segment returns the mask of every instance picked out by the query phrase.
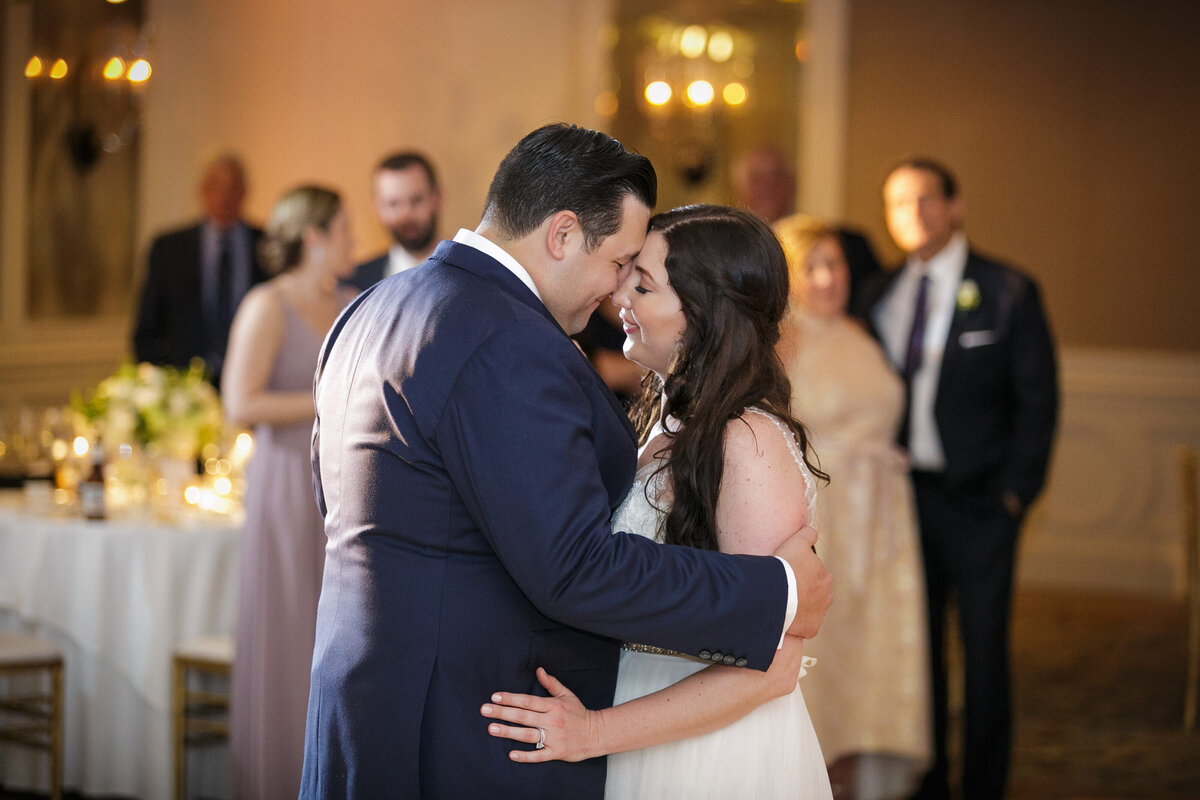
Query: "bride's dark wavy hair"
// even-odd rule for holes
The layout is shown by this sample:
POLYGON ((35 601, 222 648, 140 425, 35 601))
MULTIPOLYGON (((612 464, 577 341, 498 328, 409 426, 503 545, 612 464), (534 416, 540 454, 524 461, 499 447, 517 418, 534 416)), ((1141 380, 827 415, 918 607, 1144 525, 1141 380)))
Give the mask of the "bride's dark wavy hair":
POLYGON ((745 210, 713 205, 692 205, 653 216, 648 230, 663 233, 669 250, 665 262, 669 283, 681 302, 687 328, 662 381, 651 371, 643 381, 643 390, 630 412, 642 445, 662 412, 681 423, 676 430, 666 432, 668 460, 663 460, 673 501, 659 532, 664 542, 717 551, 716 505, 723 473, 725 426, 753 406, 773 414, 794 432, 804 460, 815 476, 828 478, 809 458, 809 441, 802 423, 790 414, 791 385, 776 351, 789 294, 788 271, 784 252, 770 227, 756 215, 745 210))

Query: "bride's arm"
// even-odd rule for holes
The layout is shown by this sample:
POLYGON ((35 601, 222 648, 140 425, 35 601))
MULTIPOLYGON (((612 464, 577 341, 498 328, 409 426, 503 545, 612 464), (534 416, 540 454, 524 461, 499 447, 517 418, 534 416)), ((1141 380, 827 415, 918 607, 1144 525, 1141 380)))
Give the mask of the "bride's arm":
MULTIPOLYGON (((570 761, 648 747, 705 733, 727 726, 765 702, 793 691, 802 665, 802 641, 789 636, 766 673, 734 667, 712 666, 657 692, 614 707, 595 711, 585 709, 567 688, 539 668, 538 678, 552 697, 497 693, 481 712, 496 721, 489 725, 491 735, 534 745, 539 739, 539 728, 546 731, 544 750, 512 750, 513 760, 531 763, 552 760, 570 761)), ((726 432, 724 470, 717 510, 719 543, 723 552, 770 554, 786 539, 807 523, 804 480, 781 434, 767 418, 749 413, 744 419, 731 422, 726 432)))
POLYGON ((568 688, 538 667, 538 680, 552 696, 546 697, 505 693, 493 694, 493 703, 482 706, 483 715, 499 721, 489 724, 490 735, 534 745, 540 738, 539 729, 546 731, 544 750, 510 750, 510 757, 517 762, 535 763, 553 760, 578 761, 593 757, 649 747, 703 734, 728 726, 767 701, 794 691, 802 662, 802 639, 788 635, 767 672, 714 665, 659 691, 614 707, 588 711, 568 688))

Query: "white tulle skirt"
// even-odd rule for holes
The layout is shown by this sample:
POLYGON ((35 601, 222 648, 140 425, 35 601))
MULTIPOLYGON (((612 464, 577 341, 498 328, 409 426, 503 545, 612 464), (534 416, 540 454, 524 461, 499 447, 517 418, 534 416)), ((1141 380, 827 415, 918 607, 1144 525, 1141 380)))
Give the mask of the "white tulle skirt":
MULTIPOLYGON (((638 751, 609 756, 605 797, 611 800, 667 800, 674 798, 725 800, 830 800, 832 796, 825 763, 799 686, 789 695, 769 702, 729 726, 709 734, 638 751)), ((672 656, 622 650, 614 704, 619 704, 664 688, 706 667, 702 663, 672 656)))

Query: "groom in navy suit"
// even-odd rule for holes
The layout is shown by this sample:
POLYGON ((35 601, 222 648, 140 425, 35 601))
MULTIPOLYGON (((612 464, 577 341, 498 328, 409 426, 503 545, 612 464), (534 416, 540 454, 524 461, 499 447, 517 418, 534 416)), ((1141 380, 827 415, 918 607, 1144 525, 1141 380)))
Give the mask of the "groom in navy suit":
POLYGON ((313 453, 316 487, 329 541, 316 632, 301 798, 601 798, 605 761, 520 765, 507 758, 511 742, 491 737, 478 709, 499 689, 542 694, 534 672, 539 665, 569 684, 590 708, 612 705, 619 640, 637 641, 759 670, 767 669, 784 632, 813 636, 831 599, 829 575, 810 548, 816 534, 805 528, 772 557, 733 556, 656 544, 638 536, 610 532, 609 519, 633 481, 636 441, 623 410, 570 338, 616 287, 642 245, 657 186, 652 165, 600 132, 554 124, 530 133, 504 158, 492 182, 480 226, 442 243, 426 264, 384 280, 352 302, 327 337, 318 365, 313 453))
POLYGON ((920 523, 928 596, 936 759, 917 797, 927 800, 948 800, 947 727, 948 707, 944 633, 948 601, 956 603, 965 664, 965 714, 962 779, 964 800, 1004 797, 1012 735, 1008 638, 1013 574, 1020 520, 1043 486, 1056 423, 1058 395, 1054 347, 1036 283, 1023 273, 972 252, 961 229, 964 207, 955 178, 946 167, 930 159, 912 158, 894 167, 883 187, 888 230, 907 257, 905 265, 891 275, 870 315, 874 329, 905 383, 909 403, 899 439, 909 452, 920 523))

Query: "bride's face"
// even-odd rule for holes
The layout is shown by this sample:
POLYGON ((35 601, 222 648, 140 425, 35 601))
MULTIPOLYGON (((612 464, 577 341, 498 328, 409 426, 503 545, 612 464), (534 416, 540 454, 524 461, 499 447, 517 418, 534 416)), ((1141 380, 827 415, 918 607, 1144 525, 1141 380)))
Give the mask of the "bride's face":
POLYGON ((626 337, 623 349, 625 357, 665 377, 673 352, 682 338, 686 325, 680 300, 669 284, 665 262, 668 252, 667 242, 662 233, 655 231, 648 234, 631 272, 613 295, 613 301, 620 309, 620 316, 626 337))

